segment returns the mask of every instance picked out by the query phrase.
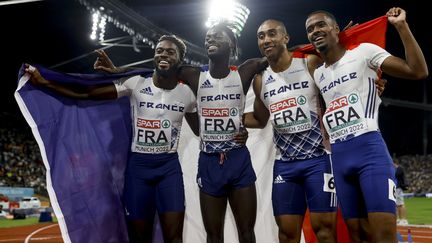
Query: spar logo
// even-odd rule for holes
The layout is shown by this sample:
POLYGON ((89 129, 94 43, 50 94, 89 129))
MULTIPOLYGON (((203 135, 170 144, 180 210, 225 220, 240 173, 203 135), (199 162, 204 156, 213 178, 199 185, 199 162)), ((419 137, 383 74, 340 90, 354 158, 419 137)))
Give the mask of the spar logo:
POLYGON ((354 104, 358 102, 359 99, 357 94, 351 94, 348 96, 348 100, 350 104, 354 104))
POLYGON ((230 113, 229 109, 227 108, 203 108, 202 111, 202 116, 205 117, 228 117, 230 113))
POLYGON ((305 96, 302 95, 298 97, 297 100, 298 104, 300 105, 304 105, 305 104, 307 100, 305 96))
POLYGON ((233 116, 237 116, 238 114, 238 109, 236 108, 231 108, 230 111, 230 115, 233 116))
POLYGON ((166 119, 161 121, 159 120, 153 120, 137 118, 137 126, 141 128, 150 129, 170 128, 171 123, 170 121, 166 119))
POLYGON ((137 126, 141 128, 152 129, 157 129, 161 128, 161 121, 159 120, 151 120, 138 118, 137 121, 137 126))
POLYGON ((283 100, 276 103, 270 105, 270 109, 271 113, 272 113, 289 108, 296 106, 297 106, 297 103, 295 98, 288 98, 290 99, 283 100))
POLYGON ((330 103, 328 109, 327 107, 327 112, 330 112, 346 106, 348 105, 347 97, 345 96, 344 96, 335 100, 330 103))
POLYGON ((348 97, 346 96, 341 97, 331 102, 327 110, 327 112, 330 112, 346 106, 350 104, 352 105, 358 102, 359 100, 359 98, 357 94, 353 93, 354 94, 350 94, 348 97))

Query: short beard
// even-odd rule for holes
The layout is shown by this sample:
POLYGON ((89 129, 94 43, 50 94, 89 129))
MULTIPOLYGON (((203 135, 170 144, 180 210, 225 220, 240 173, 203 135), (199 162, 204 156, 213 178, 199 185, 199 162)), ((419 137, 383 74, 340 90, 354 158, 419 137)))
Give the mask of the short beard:
POLYGON ((328 45, 322 45, 324 46, 316 47, 315 48, 318 52, 319 53, 324 53, 328 51, 328 45))
POLYGON ((162 70, 157 67, 156 66, 156 71, 157 75, 158 75, 165 78, 171 77, 176 75, 179 64, 177 64, 171 67, 167 70, 162 70))

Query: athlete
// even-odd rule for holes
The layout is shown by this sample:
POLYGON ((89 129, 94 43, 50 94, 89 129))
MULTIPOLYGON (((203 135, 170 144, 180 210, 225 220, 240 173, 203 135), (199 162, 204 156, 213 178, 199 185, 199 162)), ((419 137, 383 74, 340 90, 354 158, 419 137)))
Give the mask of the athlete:
POLYGON ((247 60, 238 67, 230 66, 230 57, 236 55, 237 49, 237 41, 233 32, 224 24, 218 24, 207 31, 205 39, 205 46, 209 59, 209 65, 201 67, 180 67, 179 78, 188 82, 197 97, 197 105, 200 123, 200 151, 198 166, 197 182, 200 188, 200 200, 202 216, 207 235, 207 242, 224 242, 223 229, 227 204, 229 202, 234 215, 240 242, 255 242, 254 228, 257 208, 255 183, 256 177, 253 169, 249 152, 245 145, 233 140, 233 135, 244 129, 242 120, 245 104, 245 96, 249 88, 254 75, 264 69, 268 64, 266 60, 261 58, 247 60))
POLYGON ((279 242, 300 242, 302 225, 307 206, 311 213, 311 223, 319 242, 336 242, 335 232, 336 206, 329 156, 325 151, 320 124, 320 106, 319 93, 310 74, 321 60, 313 55, 305 57, 289 51, 287 47, 289 36, 283 23, 276 20, 271 19, 263 22, 257 31, 258 45, 262 55, 266 56, 270 66, 262 73, 255 76, 253 86, 255 94, 254 112, 245 114, 245 123, 247 127, 263 128, 270 118, 274 133, 274 139, 277 149, 276 159, 273 171, 273 181, 272 199, 274 215, 279 229, 279 242))
POLYGON ((396 226, 394 189, 394 170, 390 156, 378 128, 378 108, 381 101, 377 95, 374 86, 374 80, 378 77, 377 73, 381 71, 395 77, 410 79, 422 79, 428 76, 428 70, 423 54, 406 21, 406 14, 404 10, 396 7, 390 9, 387 13, 388 20, 397 30, 404 45, 406 56, 405 60, 393 56, 383 49, 373 44, 365 43, 359 45, 350 50, 346 49, 339 41, 338 35, 340 31, 334 16, 326 11, 317 11, 310 14, 307 19, 305 25, 309 41, 317 49, 325 63, 314 72, 314 79, 324 99, 327 108, 322 120, 330 137, 332 154, 333 168, 338 198, 353 242, 360 242, 360 218, 366 218, 370 225, 370 235, 373 242, 396 242, 396 226))
POLYGON ((119 79, 110 84, 90 87, 84 91, 80 89, 71 89, 53 81, 44 79, 36 69, 27 65, 26 72, 31 75, 31 83, 57 91, 63 95, 79 99, 114 99, 125 96, 130 97, 133 125, 133 139, 131 145, 131 151, 125 174, 124 199, 126 217, 128 225, 129 236, 130 242, 152 242, 153 224, 155 212, 159 214, 163 236, 165 242, 182 242, 182 238, 185 206, 184 189, 181 167, 178 158, 177 149, 183 116, 185 116, 193 131, 198 135, 198 125, 195 95, 187 85, 178 82, 176 75, 179 65, 183 60, 186 50, 185 44, 175 36, 161 36, 155 49, 154 61, 155 71, 151 74, 144 77, 140 76, 119 79))

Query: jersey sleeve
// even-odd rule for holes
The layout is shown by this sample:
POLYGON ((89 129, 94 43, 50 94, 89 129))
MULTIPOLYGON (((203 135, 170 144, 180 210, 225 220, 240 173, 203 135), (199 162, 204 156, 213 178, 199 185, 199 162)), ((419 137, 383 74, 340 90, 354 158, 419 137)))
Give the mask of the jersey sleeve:
POLYGON ((131 95, 133 90, 136 86, 137 85, 140 78, 140 76, 134 76, 132 77, 126 77, 115 80, 113 82, 115 86, 117 93, 117 95, 118 97, 129 96, 131 95))
POLYGON ((364 55, 367 61, 368 66, 373 69, 375 70, 379 70, 382 64, 387 57, 391 56, 391 54, 384 49, 374 44, 368 43, 363 43, 362 45, 361 43, 362 52, 366 55, 364 55))

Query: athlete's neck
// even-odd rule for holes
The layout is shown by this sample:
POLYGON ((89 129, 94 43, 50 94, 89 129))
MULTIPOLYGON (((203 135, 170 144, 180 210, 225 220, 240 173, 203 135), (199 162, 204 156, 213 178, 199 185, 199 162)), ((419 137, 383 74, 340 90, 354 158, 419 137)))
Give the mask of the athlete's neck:
POLYGON ((344 47, 339 43, 333 47, 322 52, 320 54, 322 58, 325 63, 326 67, 332 65, 341 59, 344 55, 346 51, 345 47, 344 47))
POLYGON ((267 57, 269 64, 269 65, 274 72, 279 73, 277 72, 282 72, 288 69, 290 66, 292 62, 292 52, 289 52, 286 48, 281 54, 276 57, 272 59, 272 58, 267 57))
POLYGON ((211 60, 210 58, 209 63, 209 70, 211 77, 218 79, 222 79, 228 76, 230 72, 229 63, 229 58, 223 58, 225 59, 211 60))
POLYGON ((171 75, 167 77, 166 77, 159 75, 155 72, 154 72, 152 77, 153 81, 153 84, 157 87, 163 89, 170 90, 174 89, 177 85, 178 81, 176 76, 175 75, 171 75))

